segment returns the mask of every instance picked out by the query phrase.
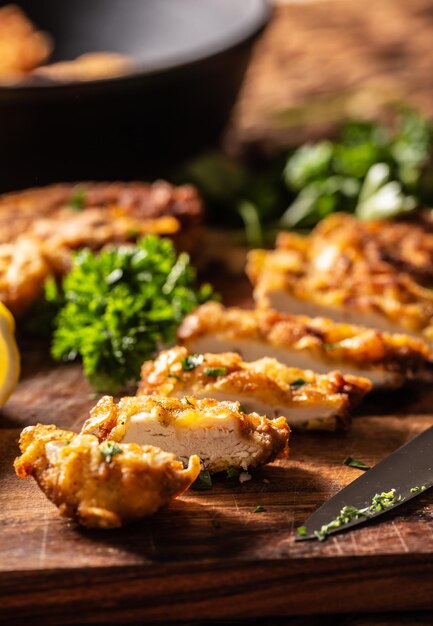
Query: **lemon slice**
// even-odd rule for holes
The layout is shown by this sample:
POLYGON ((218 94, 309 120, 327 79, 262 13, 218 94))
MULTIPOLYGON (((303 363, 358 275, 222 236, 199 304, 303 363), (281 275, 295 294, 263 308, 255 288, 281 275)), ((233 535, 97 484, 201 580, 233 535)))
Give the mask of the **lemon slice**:
POLYGON ((20 372, 20 357, 17 345, 15 339, 15 322, 13 316, 5 306, 0 302, 0 407, 3 406, 14 389, 18 381, 20 372))

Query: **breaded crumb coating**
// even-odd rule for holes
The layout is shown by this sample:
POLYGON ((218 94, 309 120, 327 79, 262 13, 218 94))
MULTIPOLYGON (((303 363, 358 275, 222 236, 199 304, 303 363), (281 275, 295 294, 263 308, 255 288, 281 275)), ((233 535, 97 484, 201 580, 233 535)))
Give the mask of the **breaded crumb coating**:
POLYGON ((153 394, 179 398, 191 395, 198 397, 232 401, 240 401, 244 410, 262 412, 270 419, 284 415, 292 427, 331 430, 348 422, 351 410, 371 389, 372 385, 368 379, 332 372, 325 375, 317 375, 312 371, 289 367, 267 356, 254 362, 244 362, 238 353, 215 353, 193 354, 184 347, 177 347, 161 352, 155 361, 146 361, 142 367, 138 394, 153 394))
POLYGON ((231 466, 245 470, 270 462, 276 458, 287 457, 290 429, 284 417, 274 420, 270 420, 260 414, 243 412, 239 402, 231 402, 208 399, 199 399, 193 396, 186 396, 181 399, 158 396, 149 396, 144 395, 136 397, 124 397, 116 404, 109 395, 101 399, 91 413, 90 417, 82 428, 82 433, 90 433, 96 435, 100 441, 111 439, 117 442, 135 441, 141 444, 155 444, 173 452, 184 462, 193 454, 198 454, 205 469, 215 473, 227 470, 231 466))
POLYGON ((225 307, 218 303, 209 302, 196 309, 184 319, 178 331, 178 340, 192 352, 239 352, 244 360, 251 361, 267 356, 272 357, 289 366, 312 370, 318 373, 325 373, 335 370, 348 374, 367 377, 377 386, 399 386, 409 379, 431 379, 433 368, 431 347, 423 340, 403 334, 392 334, 361 326, 339 323, 326 318, 286 314, 270 309, 247 310, 234 307, 225 307))
MULTIPOLYGON (((280 233, 275 251, 253 250, 248 255, 247 272, 254 287, 254 296, 258 306, 274 308, 282 312, 329 316, 337 321, 364 324, 383 331, 405 332, 433 342, 433 292, 415 280, 426 264, 423 256, 420 260, 415 254, 412 266, 408 262, 403 239, 393 258, 389 251, 390 244, 385 238, 386 229, 396 232, 396 225, 382 225, 383 232, 379 236, 373 222, 364 224, 352 216, 339 213, 326 218, 306 237, 291 233, 280 233)), ((414 245, 413 237, 408 241, 414 245)))
POLYGON ((62 515, 90 528, 114 528, 150 515, 186 490, 196 479, 200 470, 200 459, 192 455, 185 470, 181 462, 176 460, 174 455, 152 446, 143 446, 132 443, 117 444, 113 441, 106 441, 102 445, 94 435, 78 434, 51 426, 39 424, 23 429, 20 439, 21 456, 16 459, 14 465, 17 475, 22 478, 32 475, 43 492, 58 508, 62 515))

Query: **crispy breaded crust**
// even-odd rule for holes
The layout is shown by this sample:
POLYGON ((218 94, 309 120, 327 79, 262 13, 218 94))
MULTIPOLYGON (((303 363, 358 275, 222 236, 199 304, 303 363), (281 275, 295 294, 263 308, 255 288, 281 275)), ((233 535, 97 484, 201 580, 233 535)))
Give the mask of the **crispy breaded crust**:
POLYGON ((45 280, 50 271, 50 267, 44 255, 39 242, 31 237, 21 236, 12 244, 0 244, 0 300, 16 315, 21 315, 41 294, 45 280))
MULTIPOLYGON (((191 396, 180 399, 160 396, 148 396, 142 395, 137 397, 126 397, 121 399, 117 405, 110 396, 103 397, 93 409, 88 420, 84 424, 81 431, 84 434, 92 433, 101 441, 108 439, 120 442, 124 439, 131 416, 141 413, 150 414, 163 426, 187 430, 193 430, 218 428, 222 420, 232 420, 237 425, 240 437, 260 448, 260 454, 255 456, 250 465, 251 467, 270 462, 276 458, 288 457, 288 442, 290 429, 284 418, 269 421, 266 417, 253 413, 247 414, 241 411, 240 402, 220 402, 210 399, 199 399, 191 396)), ((223 461, 220 469, 216 462, 210 471, 221 471, 226 468, 223 461)))
POLYGON ((178 331, 178 341, 186 344, 201 336, 220 336, 235 339, 254 340, 266 343, 271 346, 310 351, 322 360, 329 361, 329 369, 338 369, 338 363, 346 362, 361 366, 366 369, 373 367, 416 377, 431 368, 432 350, 423 340, 401 334, 390 334, 367 328, 346 324, 339 324, 325 318, 310 318, 306 316, 294 316, 267 309, 247 310, 234 307, 227 308, 218 303, 210 302, 201 306, 185 318, 178 331))
POLYGON ((169 501, 183 492, 194 482, 200 471, 199 457, 191 457, 187 470, 173 455, 152 446, 141 446, 132 443, 119 445, 119 450, 110 457, 102 453, 98 439, 92 435, 78 434, 48 426, 39 424, 24 429, 20 438, 21 456, 16 459, 14 465, 16 472, 21 478, 33 476, 43 492, 59 508, 61 515, 74 519, 84 526, 96 528, 113 528, 152 514, 169 501))
MULTIPOLYGON (((155 361, 145 362, 142 367, 138 394, 173 396, 177 397, 188 395, 211 398, 219 394, 226 394, 242 402, 242 396, 256 398, 262 403, 271 407, 279 406, 298 410, 301 416, 303 410, 316 406, 325 407, 332 411, 331 423, 335 426, 337 421, 346 421, 352 408, 371 390, 371 382, 363 378, 332 372, 326 375, 318 375, 311 371, 288 367, 271 358, 264 358, 257 361, 246 363, 237 353, 203 354, 203 361, 189 371, 185 371, 182 364, 190 355, 187 348, 178 346, 169 350, 161 352, 155 361), (221 372, 215 376, 210 376, 208 371, 214 369, 221 372)), ((319 426, 318 420, 314 418, 301 423, 304 428, 319 426)), ((296 426, 287 416, 290 425, 296 426)))
POLYGON ((11 4, 0 8, 0 83, 13 83, 19 81, 29 72, 46 61, 53 47, 51 37, 45 33, 37 30, 21 9, 17 6, 11 4))
POLYGON ((62 275, 70 269, 71 251, 85 247, 98 250, 109 244, 119 244, 134 241, 142 235, 153 234, 171 236, 183 250, 191 247, 203 216, 202 202, 195 188, 189 185, 174 187, 163 180, 152 183, 89 183, 56 185, 0 196, 0 300, 17 315, 22 314, 40 295, 45 278, 50 274, 62 275), (11 271, 9 265, 19 268, 19 272, 11 271), (23 240, 29 243, 15 249, 23 240))
POLYGON ((96 80, 121 76, 130 72, 134 66, 133 58, 123 54, 111 52, 91 52, 79 56, 75 59, 67 61, 61 61, 42 66, 34 70, 34 75, 41 76, 56 81, 79 81, 96 80))
POLYGON ((269 293, 281 292, 286 293, 302 302, 310 302, 331 309, 352 309, 364 314, 381 315, 391 323, 423 336, 429 340, 433 340, 433 292, 417 283, 411 275, 398 269, 385 259, 379 241, 372 233, 378 226, 366 226, 349 215, 335 214, 322 221, 307 238, 290 233, 283 233, 278 237, 277 248, 273 251, 257 250, 251 251, 248 258, 247 273, 255 287, 254 296, 260 306, 269 306, 269 293))

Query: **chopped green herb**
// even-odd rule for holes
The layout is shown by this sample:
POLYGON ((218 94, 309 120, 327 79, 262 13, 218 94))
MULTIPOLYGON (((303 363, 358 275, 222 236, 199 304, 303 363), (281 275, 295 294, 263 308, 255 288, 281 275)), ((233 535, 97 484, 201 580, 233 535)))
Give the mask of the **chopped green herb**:
POLYGON ((113 457, 114 456, 122 453, 123 451, 121 447, 117 443, 113 441, 109 441, 99 445, 99 449, 106 462, 110 463, 113 457))
POLYGON ((187 357, 183 358, 181 362, 182 368, 186 373, 193 370, 199 365, 203 363, 205 359, 203 354, 194 354, 192 355, 188 355, 187 357))
POLYGON ((243 404, 239 403, 239 409, 238 409, 240 413, 242 413, 246 414, 247 412, 243 404))
POLYGON ((301 526, 297 528, 297 532, 298 536, 306 536, 308 534, 305 526, 301 526))
POLYGON ((202 490, 208 490, 212 489, 212 480, 209 471, 203 469, 196 480, 191 487, 192 489, 201 491, 202 490))
POLYGON ((209 377, 216 378, 219 376, 223 376, 227 374, 227 368, 225 367, 208 367, 204 369, 204 374, 209 377))
POLYGON ((426 485, 422 485, 421 487, 421 491, 425 491, 427 489, 426 485))
POLYGON ((395 489, 392 489, 388 492, 382 492, 381 494, 377 494, 372 498, 372 503, 368 509, 372 512, 378 512, 382 511, 386 508, 393 506, 402 499, 400 494, 396 499, 395 494, 395 489))
POLYGON ((195 405, 191 402, 187 396, 184 396, 184 400, 186 403, 186 404, 195 408, 195 405))
POLYGON ((330 532, 346 525, 355 519, 362 517, 367 518, 371 517, 375 514, 393 506, 394 506, 402 500, 402 496, 395 497, 395 489, 392 489, 388 492, 383 492, 374 496, 371 503, 368 507, 361 509, 348 505, 342 508, 338 517, 327 524, 323 525, 319 531, 315 531, 316 538, 323 542, 330 533, 330 532))
POLYGON ((238 486, 239 486, 239 478, 241 471, 242 470, 231 465, 229 465, 226 471, 226 475, 225 486, 229 488, 234 488, 238 486))
POLYGON ((304 386, 308 384, 308 382, 302 379, 298 379, 290 383, 290 388, 295 390, 304 386))
POLYGON ((366 509, 359 509, 350 506, 346 506, 341 509, 339 516, 334 520, 327 524, 323 525, 319 531, 315 531, 315 537, 321 541, 325 540, 328 535, 331 531, 336 529, 350 522, 354 519, 358 519, 360 517, 367 517, 366 509))
POLYGON ((182 378, 176 374, 172 373, 169 373, 167 376, 167 378, 172 378, 177 380, 178 381, 182 381, 182 378))
POLYGON ((369 470, 370 466, 366 465, 365 463, 350 456, 348 456, 343 460, 344 465, 363 470, 369 470))
POLYGON ((265 512, 266 510, 266 508, 261 505, 258 505, 254 508, 253 513, 258 513, 265 512))
POLYGON ((82 211, 85 207, 86 195, 86 191, 83 186, 77 186, 74 191, 70 198, 67 206, 75 211, 82 211))
POLYGON ((420 491, 420 487, 416 486, 414 488, 413 486, 410 490, 410 492, 415 493, 419 491, 420 491))
POLYGON ((72 270, 63 280, 61 289, 54 289, 53 283, 47 283, 46 298, 60 304, 61 308, 56 318, 51 352, 55 360, 72 361, 81 356, 86 376, 97 390, 116 392, 138 378, 143 361, 154 357, 160 346, 172 343, 175 339, 177 327, 186 315, 201 303, 212 298, 211 286, 203 286, 200 290, 195 288, 195 272, 186 253, 177 254, 171 241, 151 235, 144 238, 135 245, 102 251, 98 254, 86 249, 74 254, 72 270))
POLYGON ((323 347, 327 350, 333 350, 338 348, 340 344, 338 343, 340 342, 325 342, 324 344, 323 342, 323 347))

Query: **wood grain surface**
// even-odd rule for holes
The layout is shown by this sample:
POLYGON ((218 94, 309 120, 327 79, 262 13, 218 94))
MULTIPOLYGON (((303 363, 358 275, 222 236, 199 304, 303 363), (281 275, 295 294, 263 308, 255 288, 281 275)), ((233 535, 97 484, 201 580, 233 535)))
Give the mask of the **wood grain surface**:
MULTIPOLYGON (((361 473, 342 464, 343 459, 350 454, 372 465, 433 423, 433 390, 408 387, 385 397, 372 396, 361 408, 349 433, 293 433, 290 460, 275 463, 254 473, 254 479, 231 490, 216 479, 212 492, 189 492, 149 520, 115 531, 89 531, 59 517, 57 509, 43 496, 32 479, 19 480, 12 470, 20 429, 29 423, 53 423, 76 429, 96 400, 78 365, 57 366, 47 358, 47 345, 24 342, 21 347, 23 356, 23 377, 17 389, 1 413, 0 444, 0 612, 9 625, 29 619, 51 624, 125 623, 239 619, 304 614, 328 614, 433 608, 433 497, 428 491, 376 523, 330 538, 325 542, 294 542, 294 530, 320 505, 361 473), (267 509, 261 513, 253 513, 257 504, 267 509)), ((246 288, 231 281, 229 293, 244 293, 246 288)))

